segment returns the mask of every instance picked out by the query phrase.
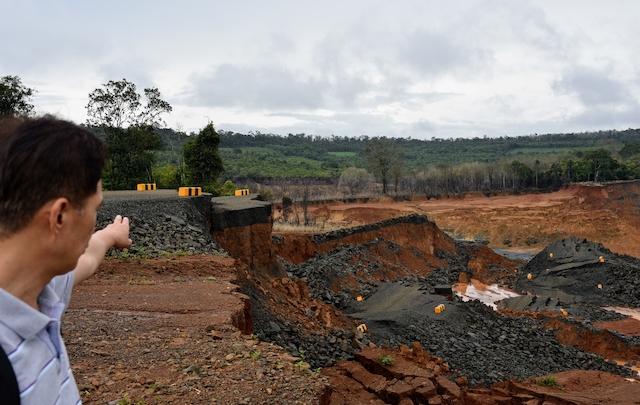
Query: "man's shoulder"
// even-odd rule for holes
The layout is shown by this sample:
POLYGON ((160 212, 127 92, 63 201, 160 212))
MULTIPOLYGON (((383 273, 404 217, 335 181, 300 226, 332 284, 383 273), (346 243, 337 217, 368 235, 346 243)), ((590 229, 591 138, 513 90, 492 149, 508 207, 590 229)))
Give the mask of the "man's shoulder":
POLYGON ((66 294, 69 293, 73 286, 73 271, 68 272, 68 273, 61 275, 52 278, 48 285, 56 293, 62 300, 66 294))
POLYGON ((48 283, 42 291, 38 299, 40 306, 40 311, 52 318, 60 319, 64 313, 69 304, 74 283, 74 278, 73 271, 65 274, 55 277, 48 283))

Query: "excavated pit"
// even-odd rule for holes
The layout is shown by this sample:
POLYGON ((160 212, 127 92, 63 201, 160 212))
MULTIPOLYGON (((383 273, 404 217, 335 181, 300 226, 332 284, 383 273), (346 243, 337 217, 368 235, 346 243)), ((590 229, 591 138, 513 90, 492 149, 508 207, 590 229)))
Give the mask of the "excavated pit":
MULTIPOLYGON (((355 378, 337 361, 356 358, 368 347, 400 347, 418 342, 431 353, 446 362, 450 378, 463 377, 473 386, 545 375, 571 369, 604 371, 627 377, 635 375, 631 368, 637 360, 637 339, 613 330, 590 325, 625 320, 626 316, 602 309, 602 305, 621 305, 627 298, 615 299, 613 294, 604 294, 605 300, 582 292, 591 290, 554 281, 547 285, 542 274, 549 265, 539 257, 550 252, 551 246, 527 263, 499 255, 481 243, 454 241, 423 215, 411 215, 321 234, 272 234, 270 214, 262 201, 253 208, 225 209, 235 200, 214 201, 211 223, 224 224, 219 228, 212 227, 213 239, 244 264, 238 270, 242 292, 251 298, 251 320, 257 337, 279 344, 314 367, 339 366, 334 376, 337 380, 355 378), (572 310, 571 319, 557 319, 565 308, 572 310), (252 210, 252 220, 238 219, 246 209, 252 210), (445 311, 437 315, 433 308, 445 304, 445 311), (536 284, 527 279, 528 272, 535 272, 536 284), (573 306, 564 304, 568 295, 573 306), (365 324, 366 332, 356 329, 365 324), (555 295, 547 294, 556 288, 555 295)), ((585 266, 597 266, 601 274, 603 268, 633 284, 637 279, 618 268, 629 260, 600 248, 590 255, 607 255, 606 267, 589 256, 578 267, 559 262, 561 273, 585 266)), ((399 403, 403 397, 386 393, 374 397, 389 403, 399 403)), ((577 282, 585 285, 594 279, 578 277, 577 282)), ((626 297, 634 293, 623 288, 626 297)), ((448 395, 439 389, 438 396, 448 395)))

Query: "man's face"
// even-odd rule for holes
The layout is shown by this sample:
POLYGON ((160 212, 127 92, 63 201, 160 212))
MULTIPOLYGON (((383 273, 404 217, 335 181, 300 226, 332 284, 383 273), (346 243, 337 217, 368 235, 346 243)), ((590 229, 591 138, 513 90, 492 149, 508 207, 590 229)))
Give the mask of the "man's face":
POLYGON ((96 189, 96 193, 90 196, 78 207, 70 207, 64 228, 59 241, 61 250, 68 252, 64 258, 64 264, 60 264, 65 268, 62 273, 72 270, 76 265, 79 258, 85 251, 95 229, 97 212, 103 202, 102 182, 98 181, 96 189))

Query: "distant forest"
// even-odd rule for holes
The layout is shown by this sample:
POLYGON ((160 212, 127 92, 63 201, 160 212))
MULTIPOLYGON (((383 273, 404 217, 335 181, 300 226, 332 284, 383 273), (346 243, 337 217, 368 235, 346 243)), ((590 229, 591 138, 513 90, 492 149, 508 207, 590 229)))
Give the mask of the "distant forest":
MULTIPOLYGON (((393 192, 413 193, 438 195, 471 191, 518 191, 526 189, 547 189, 575 181, 599 181, 640 178, 640 129, 630 129, 579 133, 550 134, 513 137, 440 139, 422 140, 405 138, 339 137, 324 137, 301 134, 289 134, 285 136, 255 132, 245 134, 220 130, 220 155, 224 165, 223 180, 231 180, 237 183, 291 180, 322 181, 348 185, 353 179, 343 178, 348 169, 358 168, 370 176, 370 181, 361 184, 384 184, 384 189, 393 192), (376 152, 383 161, 389 155, 387 163, 372 164, 372 155, 376 152), (384 144, 375 152, 371 148, 382 140, 384 144)), ((179 164, 181 145, 190 138, 186 134, 167 129, 158 130, 163 142, 162 150, 156 151, 156 166, 163 167, 179 164)))

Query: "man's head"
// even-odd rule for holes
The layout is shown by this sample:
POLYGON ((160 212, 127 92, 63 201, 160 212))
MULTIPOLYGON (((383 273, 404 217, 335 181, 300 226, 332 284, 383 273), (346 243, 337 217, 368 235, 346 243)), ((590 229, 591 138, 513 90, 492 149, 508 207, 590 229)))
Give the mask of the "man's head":
POLYGON ((34 231, 39 238, 45 249, 51 250, 53 257, 47 258, 65 266, 73 266, 86 247, 95 226, 96 211, 102 200, 100 177, 105 158, 104 144, 88 130, 69 122, 49 117, 35 119, 13 119, 0 121, 0 241, 28 230, 34 231))

